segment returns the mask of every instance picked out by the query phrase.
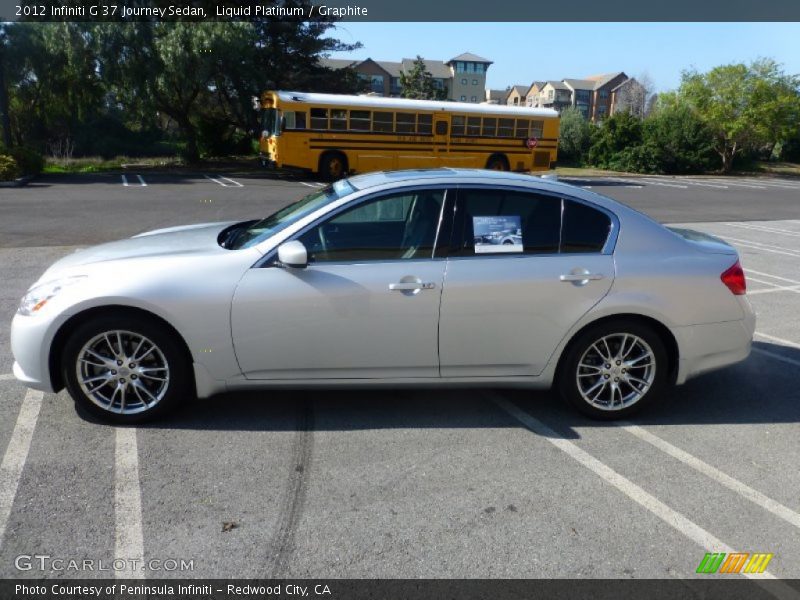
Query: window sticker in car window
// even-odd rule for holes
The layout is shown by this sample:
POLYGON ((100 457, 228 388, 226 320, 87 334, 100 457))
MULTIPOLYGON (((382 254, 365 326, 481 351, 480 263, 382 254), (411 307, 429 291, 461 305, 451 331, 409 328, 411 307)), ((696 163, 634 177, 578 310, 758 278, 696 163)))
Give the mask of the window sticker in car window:
POLYGON ((524 248, 523 242, 520 216, 473 216, 474 250, 476 254, 491 253, 506 253, 523 252, 524 248))

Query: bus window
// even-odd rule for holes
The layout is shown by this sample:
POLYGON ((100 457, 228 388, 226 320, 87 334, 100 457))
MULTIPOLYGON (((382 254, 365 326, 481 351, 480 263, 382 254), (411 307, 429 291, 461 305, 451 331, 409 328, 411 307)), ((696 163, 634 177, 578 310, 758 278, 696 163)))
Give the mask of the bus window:
POLYGON ((274 108, 267 108, 262 111, 262 136, 267 137, 274 134, 276 135, 279 133, 278 120, 278 111, 274 108))
POLYGON ((481 117, 469 117, 467 120, 467 127, 466 132, 468 136, 476 136, 480 135, 481 125, 481 117))
POLYGON ((402 133, 411 134, 415 133, 416 113, 402 113, 398 112, 396 115, 396 133, 402 133))
POLYGON ((529 133, 530 123, 527 119, 516 119, 516 130, 515 137, 520 138, 528 138, 529 133))
POLYGON ((535 120, 531 122, 531 136, 537 138, 542 138, 543 132, 544 122, 539 120, 535 120))
POLYGON ((311 112, 311 129, 324 130, 328 129, 328 110, 320 108, 312 108, 310 112, 311 112))
POLYGON ((419 114, 418 119, 417 132, 420 134, 431 134, 432 130, 432 115, 428 114, 419 114))
POLYGON ((447 135, 448 131, 448 125, 447 121, 441 120, 437 120, 435 127, 435 134, 440 136, 447 135))
POLYGON ((336 130, 347 130, 347 111, 343 109, 331 109, 331 118, 330 125, 331 129, 336 130))
POLYGON ((463 136, 465 133, 465 116, 455 115, 452 118, 452 127, 451 134, 454 136, 463 136))
POLYGON ((295 119, 296 129, 307 129, 306 115, 306 111, 295 111, 295 119))
POLYGON ((370 111, 352 110, 350 113, 350 130, 366 131, 370 131, 371 125, 371 115, 370 111))
POLYGON ((393 113, 389 112, 381 112, 375 111, 373 114, 373 131, 382 132, 393 132, 393 113))
POLYGON ((500 137, 513 137, 514 120, 501 118, 498 123, 498 131, 497 135, 500 137))
POLYGON ((483 118, 483 125, 482 136, 495 136, 496 134, 497 118, 483 118))

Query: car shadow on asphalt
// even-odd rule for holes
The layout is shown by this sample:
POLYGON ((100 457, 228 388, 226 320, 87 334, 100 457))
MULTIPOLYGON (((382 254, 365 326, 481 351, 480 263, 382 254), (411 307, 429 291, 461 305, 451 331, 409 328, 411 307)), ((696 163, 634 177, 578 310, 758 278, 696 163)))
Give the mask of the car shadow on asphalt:
MULTIPOLYGON (((228 393, 184 403, 177 411, 153 423, 141 424, 141 428, 175 430, 294 431, 313 414, 313 430, 344 431, 394 429, 467 429, 521 427, 520 423, 501 408, 494 400, 509 400, 564 439, 579 439, 579 428, 615 427, 613 423, 588 419, 568 407, 552 392, 515 389, 462 388, 414 389, 366 389, 269 390, 228 393)), ((752 355, 744 362, 729 368, 703 375, 668 390, 661 402, 644 410, 628 421, 641 425, 684 425, 798 423, 800 419, 800 349, 755 341, 752 355)))

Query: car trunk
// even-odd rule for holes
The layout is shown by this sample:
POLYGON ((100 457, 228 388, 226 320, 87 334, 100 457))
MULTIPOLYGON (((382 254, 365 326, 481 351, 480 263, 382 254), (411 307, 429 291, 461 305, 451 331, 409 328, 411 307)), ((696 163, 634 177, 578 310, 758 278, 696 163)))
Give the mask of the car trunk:
POLYGON ((721 239, 711 235, 701 232, 695 230, 671 227, 666 227, 672 232, 681 237, 697 249, 709 253, 714 254, 737 255, 736 249, 726 242, 721 239))

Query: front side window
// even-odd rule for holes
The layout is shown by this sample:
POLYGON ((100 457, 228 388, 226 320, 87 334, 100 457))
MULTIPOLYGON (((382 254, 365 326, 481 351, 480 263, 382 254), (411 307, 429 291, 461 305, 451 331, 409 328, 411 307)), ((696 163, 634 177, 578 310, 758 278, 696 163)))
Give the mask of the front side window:
POLYGON ((384 196, 366 202, 347 210, 312 228, 297 238, 307 249, 310 262, 355 262, 431 258, 445 195, 444 190, 420 190, 384 196))

